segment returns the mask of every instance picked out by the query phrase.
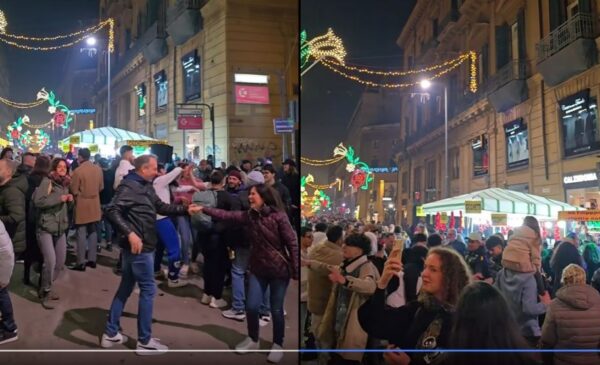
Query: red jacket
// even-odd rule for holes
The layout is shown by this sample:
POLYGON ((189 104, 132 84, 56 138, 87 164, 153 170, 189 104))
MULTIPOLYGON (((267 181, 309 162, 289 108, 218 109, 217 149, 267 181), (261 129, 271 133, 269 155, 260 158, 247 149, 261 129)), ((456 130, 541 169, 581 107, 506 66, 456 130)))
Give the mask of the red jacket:
POLYGON ((297 236, 293 229, 285 212, 276 211, 266 205, 258 211, 253 209, 246 211, 227 211, 219 209, 204 207, 203 212, 217 219, 227 221, 245 226, 250 245, 249 271, 257 276, 275 279, 282 279, 291 278, 297 280, 299 276, 299 258, 297 236))

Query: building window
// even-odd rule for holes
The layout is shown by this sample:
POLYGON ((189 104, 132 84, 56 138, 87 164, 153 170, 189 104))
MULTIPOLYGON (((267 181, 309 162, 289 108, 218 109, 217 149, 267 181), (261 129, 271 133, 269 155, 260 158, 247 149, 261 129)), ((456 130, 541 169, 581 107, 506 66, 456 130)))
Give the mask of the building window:
POLYGON ((523 122, 522 118, 520 118, 504 125, 504 129, 506 137, 507 157, 507 169, 515 168, 528 165, 529 159, 528 133, 526 125, 523 122))
POLYGON ((422 188, 422 168, 420 167, 414 169, 414 192, 421 192, 422 188))
POLYGON ((142 83, 135 87, 137 104, 138 116, 139 118, 144 117, 146 114, 146 89, 145 83, 142 83))
POLYGON ((562 128, 562 139, 565 157, 580 155, 595 151, 600 150, 600 139, 598 136, 598 130, 597 107, 596 98, 591 98, 589 94, 590 90, 586 89, 578 93, 563 99, 559 102, 562 128))
POLYGON ((487 175, 489 171, 489 161, 487 141, 485 135, 481 135, 471 141, 471 145, 473 152, 473 175, 476 177, 487 175))
POLYGON ((197 50, 195 50, 182 57, 181 62, 182 62, 184 81, 184 97, 185 101, 188 101, 200 98, 201 96, 200 65, 200 59, 197 54, 197 50))
POLYGON ((403 172, 402 175, 402 193, 406 193, 408 190, 408 172, 403 172))
POLYGON ((372 141, 372 145, 373 149, 378 149, 379 145, 379 141, 376 139, 372 141))
POLYGON ((154 79, 156 99, 156 111, 161 111, 166 110, 168 99, 168 84, 166 74, 164 69, 154 75, 154 79))
POLYGON ((437 177, 436 160, 432 160, 427 162, 426 167, 426 202, 432 201, 436 200, 437 194, 436 181, 437 177))
POLYGON ((450 162, 449 160, 450 166, 450 178, 454 180, 459 179, 460 177, 460 156, 459 149, 457 148, 450 151, 449 156, 450 162))

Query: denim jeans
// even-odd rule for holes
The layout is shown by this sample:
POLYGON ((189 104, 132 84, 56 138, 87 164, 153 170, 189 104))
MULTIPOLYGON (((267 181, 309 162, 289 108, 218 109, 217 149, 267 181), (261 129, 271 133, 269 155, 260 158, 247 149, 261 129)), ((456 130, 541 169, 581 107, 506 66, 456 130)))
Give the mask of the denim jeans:
POLYGON ((269 279, 258 277, 251 273, 249 278, 248 297, 246 305, 247 323, 249 337, 256 342, 259 338, 259 309, 265 293, 268 287, 270 290, 270 296, 271 316, 273 327, 273 343, 283 346, 283 342, 285 329, 285 321, 283 308, 283 304, 287 288, 289 283, 289 279, 269 279))
POLYGON ((155 255, 154 271, 159 271, 163 256, 164 250, 166 249, 168 256, 168 265, 169 269, 168 278, 171 280, 176 280, 179 278, 180 264, 181 263, 180 259, 181 255, 180 250, 179 241, 175 227, 171 219, 167 218, 162 218, 164 219, 157 220, 155 224, 159 238, 155 255))
MULTIPOLYGON (((235 311, 245 311, 245 276, 248 266, 250 253, 250 249, 245 247, 239 247, 235 249, 235 258, 232 262, 231 270, 232 300, 232 309, 235 311)), ((271 289, 267 288, 261 305, 259 309, 259 315, 265 315, 269 314, 270 310, 269 300, 270 290, 271 289)))
POLYGON ((137 282, 140 290, 138 308, 138 318, 137 322, 138 330, 138 341, 145 344, 150 340, 153 308, 153 300, 156 293, 156 287, 153 268, 154 262, 154 252, 133 254, 128 250, 123 249, 122 252, 122 270, 121 283, 113 300, 110 310, 105 332, 108 336, 112 336, 116 335, 120 327, 120 318, 124 309, 125 304, 137 282))
POLYGON ((40 231, 38 235, 38 243, 43 256, 43 269, 41 277, 41 289, 48 291, 50 290, 52 284, 63 271, 66 258, 66 236, 64 233, 59 236, 53 235, 47 232, 40 231))
POLYGON ((190 252, 193 240, 190 221, 188 216, 176 216, 177 230, 181 240, 181 246, 182 260, 184 264, 189 265, 190 263, 190 252))
POLYGON ((9 295, 8 286, 0 289, 0 312, 1 316, 0 327, 1 330, 5 330, 11 332, 15 331, 17 328, 14 318, 12 303, 9 295))
POLYGON ((109 222, 105 213, 105 208, 106 210, 107 205, 102 205, 102 213, 103 211, 102 219, 96 224, 97 240, 100 245, 103 235, 107 243, 113 241, 113 231, 111 223, 109 222), (102 234, 104 231, 104 235, 102 234))
POLYGON ((97 233, 96 228, 97 222, 92 223, 77 225, 77 235, 78 239, 77 246, 77 265, 86 264, 86 256, 88 262, 96 262, 97 256, 97 233))

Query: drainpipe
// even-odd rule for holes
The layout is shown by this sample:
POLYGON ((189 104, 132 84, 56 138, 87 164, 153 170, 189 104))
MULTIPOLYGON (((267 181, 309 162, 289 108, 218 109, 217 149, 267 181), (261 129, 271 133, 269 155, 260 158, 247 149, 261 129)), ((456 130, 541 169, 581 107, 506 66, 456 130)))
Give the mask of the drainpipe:
MULTIPOLYGON (((541 115, 542 127, 542 138, 543 148, 544 164, 545 178, 547 182, 549 180, 548 161, 547 151, 546 130, 546 124, 545 101, 545 83, 542 78, 540 85, 541 91, 541 107, 542 111, 541 115)), ((543 37, 543 21, 542 0, 538 0, 538 9, 539 29, 540 41, 543 37)))

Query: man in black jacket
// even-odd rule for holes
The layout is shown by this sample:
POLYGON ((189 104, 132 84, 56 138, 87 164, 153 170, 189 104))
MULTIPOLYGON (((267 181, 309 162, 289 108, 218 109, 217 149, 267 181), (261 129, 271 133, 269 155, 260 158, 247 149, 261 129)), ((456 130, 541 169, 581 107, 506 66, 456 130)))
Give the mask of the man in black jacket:
POLYGON ((113 226, 119 233, 119 242, 122 248, 123 257, 121 282, 118 290, 112 302, 106 328, 101 340, 101 347, 108 348, 117 343, 124 343, 128 339, 119 332, 119 322, 126 302, 137 282, 140 289, 139 300, 137 353, 141 355, 164 353, 169 349, 156 339, 151 337, 152 312, 153 300, 156 290, 154 279, 154 253, 157 242, 156 221, 156 214, 167 215, 183 215, 187 213, 192 214, 199 212, 200 208, 195 205, 186 206, 165 204, 155 193, 152 182, 157 174, 157 158, 152 155, 142 155, 134 161, 135 170, 129 173, 123 180, 116 190, 115 195, 107 210, 107 215, 113 226))

